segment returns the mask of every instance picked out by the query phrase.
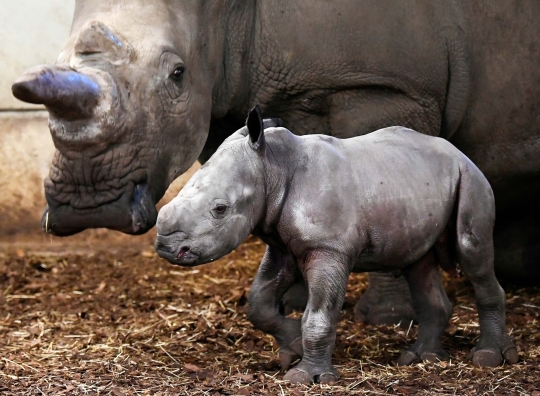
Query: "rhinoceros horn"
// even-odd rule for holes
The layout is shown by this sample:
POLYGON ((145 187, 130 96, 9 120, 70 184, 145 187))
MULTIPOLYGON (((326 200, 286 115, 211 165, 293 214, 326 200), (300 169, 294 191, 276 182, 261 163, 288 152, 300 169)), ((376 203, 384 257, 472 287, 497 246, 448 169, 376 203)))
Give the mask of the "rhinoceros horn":
POLYGON ((89 76, 78 72, 68 67, 56 66, 39 66, 27 71, 16 80, 12 87, 13 95, 20 100, 25 102, 44 105, 59 118, 70 119, 79 119, 89 117, 100 98, 100 87, 97 81, 89 76))

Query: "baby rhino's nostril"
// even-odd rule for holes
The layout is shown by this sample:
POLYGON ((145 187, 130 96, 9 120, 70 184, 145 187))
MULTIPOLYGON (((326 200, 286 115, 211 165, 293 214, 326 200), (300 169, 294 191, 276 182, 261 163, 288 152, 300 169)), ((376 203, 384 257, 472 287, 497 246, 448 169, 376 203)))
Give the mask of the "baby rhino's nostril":
POLYGON ((178 255, 178 258, 182 258, 184 255, 190 251, 190 248, 186 246, 185 246, 181 248, 178 255))

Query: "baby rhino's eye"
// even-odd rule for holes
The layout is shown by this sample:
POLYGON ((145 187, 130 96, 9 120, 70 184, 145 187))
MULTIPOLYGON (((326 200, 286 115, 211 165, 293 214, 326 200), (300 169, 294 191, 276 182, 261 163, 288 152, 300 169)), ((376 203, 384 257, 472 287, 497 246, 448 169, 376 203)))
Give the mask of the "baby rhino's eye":
POLYGON ((222 214, 226 211, 227 207, 225 206, 227 205, 220 204, 216 205, 215 209, 214 209, 217 213, 222 214))
POLYGON ((210 212, 213 217, 217 219, 223 218, 226 216, 227 212, 229 206, 227 204, 223 203, 214 203, 210 212))

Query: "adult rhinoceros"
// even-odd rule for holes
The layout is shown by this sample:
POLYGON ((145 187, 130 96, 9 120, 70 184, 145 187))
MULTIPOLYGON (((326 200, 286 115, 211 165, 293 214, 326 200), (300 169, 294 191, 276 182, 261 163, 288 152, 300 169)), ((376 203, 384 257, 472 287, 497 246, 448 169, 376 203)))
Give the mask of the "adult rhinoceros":
MULTIPOLYGON (((198 159, 205 161, 225 138, 242 125, 248 109, 257 102, 267 116, 279 117, 298 134, 322 133, 345 138, 393 125, 403 125, 427 134, 446 137, 476 163, 490 180, 496 195, 498 223, 496 234, 497 266, 500 275, 516 278, 540 279, 540 207, 540 3, 536 0, 420 0, 416 1, 370 0, 131 0, 77 0, 71 38, 54 66, 41 66, 24 73, 13 86, 15 97, 28 102, 45 104, 50 112, 50 130, 57 149, 45 187, 48 206, 42 222, 46 231, 64 236, 92 227, 105 227, 133 234, 144 233, 156 223, 155 205, 171 182, 198 159)), ((405 283, 388 275, 372 276, 369 290, 356 308, 363 320, 381 322, 410 317, 412 311, 403 298, 408 293, 405 283)))

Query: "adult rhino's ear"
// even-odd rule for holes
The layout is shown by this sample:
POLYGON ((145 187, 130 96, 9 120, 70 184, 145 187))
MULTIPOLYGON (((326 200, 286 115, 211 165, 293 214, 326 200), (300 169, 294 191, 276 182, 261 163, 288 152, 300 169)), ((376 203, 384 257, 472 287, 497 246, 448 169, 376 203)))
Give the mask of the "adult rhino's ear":
POLYGON ((260 150, 264 149, 265 142, 264 135, 264 128, 263 121, 260 109, 257 104, 254 108, 249 111, 248 116, 246 122, 246 126, 248 130, 250 144, 255 150, 260 150))
POLYGON ((263 125, 264 129, 270 128, 274 127, 272 128, 282 127, 282 120, 279 118, 270 118, 268 119, 264 119, 263 121, 263 125))

